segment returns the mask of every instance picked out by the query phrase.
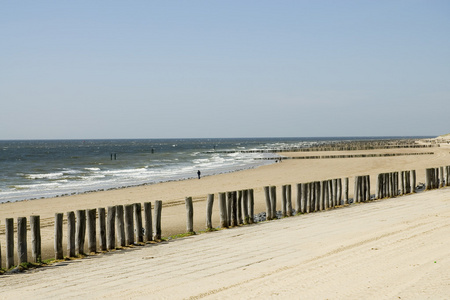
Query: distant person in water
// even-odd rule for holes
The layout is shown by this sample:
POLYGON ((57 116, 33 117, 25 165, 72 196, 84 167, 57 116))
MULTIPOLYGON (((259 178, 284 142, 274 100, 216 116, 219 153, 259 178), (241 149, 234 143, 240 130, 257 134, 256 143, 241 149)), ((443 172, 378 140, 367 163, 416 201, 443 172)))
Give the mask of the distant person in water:
POLYGON ((197 171, 198 179, 202 178, 201 177, 201 173, 200 170, 197 171))

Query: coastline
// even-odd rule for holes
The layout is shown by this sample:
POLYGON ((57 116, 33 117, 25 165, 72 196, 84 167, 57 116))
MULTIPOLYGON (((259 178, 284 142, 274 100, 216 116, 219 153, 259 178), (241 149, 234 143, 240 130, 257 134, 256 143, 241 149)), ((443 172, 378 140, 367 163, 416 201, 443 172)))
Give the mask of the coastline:
MULTIPOLYGON (((213 227, 218 227, 219 223, 217 203, 217 193, 221 192, 253 188, 255 193, 255 214, 265 211, 264 194, 263 187, 267 185, 277 185, 277 194, 281 193, 280 185, 302 183, 312 181, 346 177, 350 177, 350 198, 353 193, 353 184, 352 177, 360 175, 370 175, 374 181, 377 174, 384 172, 417 169, 417 183, 424 182, 425 169, 429 167, 447 165, 450 160, 450 148, 446 143, 440 147, 432 148, 433 155, 407 156, 342 158, 309 160, 295 159, 286 159, 281 162, 255 168, 203 177, 199 180, 195 178, 145 185, 59 197, 7 203, 1 204, 0 220, 7 218, 28 217, 32 215, 40 215, 42 224, 42 243, 43 259, 53 257, 53 222, 55 213, 64 213, 77 210, 145 202, 159 200, 163 200, 162 227, 162 236, 167 236, 184 233, 186 229, 185 219, 186 215, 184 204, 185 197, 194 197, 194 231, 200 231, 205 229, 206 198, 208 194, 215 194, 216 200, 213 210, 213 227)), ((342 151, 325 151, 327 155, 391 153, 429 152, 431 148, 415 149, 403 148, 405 149, 385 149, 342 151)), ((312 155, 307 152, 283 152, 279 155, 294 157, 312 155)), ((0 240, 4 248, 4 226, 3 221, 0 225, 0 240)), ((315 151, 314 155, 321 155, 325 153, 315 151)), ((375 192, 373 183, 371 193, 375 192)))

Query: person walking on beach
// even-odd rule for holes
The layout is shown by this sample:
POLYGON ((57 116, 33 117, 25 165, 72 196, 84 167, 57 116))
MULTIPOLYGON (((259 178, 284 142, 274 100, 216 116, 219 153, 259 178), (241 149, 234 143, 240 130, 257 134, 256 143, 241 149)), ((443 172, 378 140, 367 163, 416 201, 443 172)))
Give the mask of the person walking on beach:
POLYGON ((197 171, 198 179, 202 178, 201 177, 201 173, 200 170, 197 171))

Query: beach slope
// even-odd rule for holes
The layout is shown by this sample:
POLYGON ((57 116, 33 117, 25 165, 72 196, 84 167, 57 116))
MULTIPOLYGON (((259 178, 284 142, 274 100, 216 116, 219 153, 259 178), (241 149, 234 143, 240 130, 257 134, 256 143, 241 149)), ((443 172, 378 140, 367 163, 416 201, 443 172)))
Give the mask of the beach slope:
POLYGON ((358 204, 338 209, 293 217, 184 238, 158 244, 91 257, 87 259, 60 263, 54 266, 19 275, 4 275, 0 281, 0 295, 2 299, 22 298, 45 299, 80 298, 91 299, 128 299, 132 298, 171 299, 229 299, 238 297, 247 299, 288 298, 323 299, 409 299, 414 298, 443 299, 450 295, 450 258, 447 253, 450 248, 450 187, 407 196, 358 204))

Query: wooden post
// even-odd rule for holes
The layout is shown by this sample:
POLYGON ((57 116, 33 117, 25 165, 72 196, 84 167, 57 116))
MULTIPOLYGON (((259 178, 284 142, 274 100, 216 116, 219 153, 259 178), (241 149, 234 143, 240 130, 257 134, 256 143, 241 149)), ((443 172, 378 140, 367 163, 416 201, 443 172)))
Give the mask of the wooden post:
POLYGON ((115 209, 115 224, 116 228, 117 244, 120 247, 124 247, 126 244, 125 232, 124 215, 124 206, 122 205, 117 205, 115 209))
POLYGON ((302 212, 301 209, 301 189, 302 185, 300 183, 296 185, 297 187, 297 194, 295 206, 296 213, 298 214, 302 212))
POLYGON ((291 186, 290 184, 286 186, 286 190, 287 206, 286 211, 287 209, 287 216, 292 216, 292 195, 291 186))
POLYGON ((307 184, 303 183, 301 185, 301 213, 306 213, 307 209, 307 184))
POLYGON ((55 237, 54 243, 55 259, 60 260, 64 258, 63 255, 63 248, 62 244, 63 234, 63 213, 55 213, 55 237))
POLYGON ((106 231, 107 237, 107 250, 111 250, 115 249, 116 240, 115 240, 116 212, 116 206, 108 206, 107 209, 107 227, 106 231))
POLYGON ((252 189, 250 189, 248 194, 249 196, 249 222, 250 224, 254 223, 254 190, 252 189))
POLYGON ((310 182, 309 184, 310 196, 310 212, 314 212, 315 211, 316 195, 315 190, 315 186, 314 182, 310 182))
POLYGON ((333 179, 332 182, 332 187, 333 193, 332 191, 333 196, 332 199, 333 203, 333 207, 334 207, 338 205, 337 200, 337 179, 333 179))
POLYGON ((327 180, 328 198, 329 208, 334 208, 333 196, 332 181, 333 180, 327 180))
POLYGON ((227 214, 227 221, 228 227, 231 227, 232 219, 232 211, 233 201, 232 192, 226 192, 226 196, 227 214))
POLYGON ((367 175, 365 177, 365 188, 366 194, 365 198, 366 196, 366 201, 370 201, 371 200, 370 197, 371 196, 370 189, 370 177, 371 176, 367 175))
POLYGON ((243 190, 242 208, 243 214, 244 224, 248 224, 250 223, 249 219, 249 206, 248 208, 249 202, 249 190, 245 189, 247 190, 243 190))
POLYGON ((265 194, 266 208, 266 220, 272 220, 272 209, 270 195, 270 188, 269 186, 265 186, 264 189, 265 194))
POLYGON ((125 242, 127 246, 130 245, 134 244, 134 231, 133 210, 133 205, 131 204, 126 204, 128 205, 124 205, 124 214, 125 234, 125 242))
POLYGON ((11 269, 14 265, 14 227, 13 218, 6 218, 5 223, 6 244, 6 269, 11 269))
POLYGON ((186 220, 187 231, 188 233, 192 233, 194 232, 193 223, 193 207, 192 198, 190 197, 186 197, 185 200, 186 211, 187 215, 186 220))
POLYGON ((440 180, 439 185, 440 188, 444 187, 444 171, 443 167, 439 167, 439 176, 440 180))
POLYGON ((106 236, 106 215, 105 208, 99 208, 97 209, 99 221, 99 225, 98 229, 99 233, 99 247, 100 251, 106 251, 107 249, 106 236))
POLYGON ((152 215, 151 202, 144 202, 144 238, 145 242, 149 242, 153 240, 153 236, 152 219, 152 215))
POLYGON ((31 231, 32 253, 32 258, 33 262, 37 263, 41 262, 41 243, 40 222, 40 216, 30 216, 30 227, 31 231))
POLYGON ((153 220, 154 222, 154 226, 153 226, 155 230, 154 236, 154 240, 156 241, 161 240, 161 221, 162 205, 162 201, 160 200, 156 200, 155 203, 154 212, 154 216, 153 220))
POLYGON ((86 226, 86 217, 85 210, 77 210, 76 213, 76 237, 75 241, 76 255, 81 255, 85 254, 84 249, 85 242, 86 226))
POLYGON ((91 253, 95 253, 97 249, 96 248, 97 244, 96 237, 96 210, 94 209, 86 209, 87 221, 87 228, 88 248, 88 252, 91 253))
POLYGON ((342 180, 343 179, 339 178, 337 180, 337 196, 336 194, 337 201, 337 205, 341 206, 342 204, 342 180))
POLYGON ((242 204, 243 191, 241 190, 240 189, 237 193, 237 218, 238 224, 243 224, 242 204))
POLYGON ((224 192, 220 192, 219 195, 219 206, 220 220, 220 224, 221 228, 228 228, 227 206, 226 199, 226 195, 224 192))
POLYGON ((426 181, 425 179, 426 184, 426 188, 428 191, 431 187, 431 175, 430 170, 428 167, 426 170, 426 181))
POLYGON ((439 187, 439 183, 440 179, 439 176, 439 168, 434 168, 434 189, 437 189, 439 187))
POLYGON ((76 254, 75 239, 76 228, 75 223, 75 213, 72 211, 70 211, 66 213, 67 217, 67 248, 68 256, 71 257, 75 257, 76 254))
POLYGON ((354 198, 353 203, 358 203, 359 201, 359 188, 360 188, 359 184, 360 180, 359 182, 359 176, 355 176, 354 183, 354 198))
POLYGON ((271 209, 272 207, 272 217, 273 219, 277 219, 277 207, 276 209, 277 203, 276 190, 276 186, 271 186, 270 189, 271 209))
POLYGON ((206 226, 207 230, 211 230, 212 228, 212 214, 214 199, 214 194, 208 194, 207 198, 206 217, 206 226))
POLYGON ((17 220, 17 237, 18 253, 17 251, 18 259, 18 264, 24 263, 28 262, 27 255, 27 221, 26 217, 19 217, 17 220))
POLYGON ((349 196, 348 198, 349 190, 349 178, 347 177, 345 178, 344 179, 344 205, 348 205, 348 200, 349 196))
POLYGON ((237 191, 233 191, 232 194, 232 226, 238 226, 238 214, 237 197, 237 191))
POLYGON ((141 203, 134 203, 133 206, 134 217, 135 229, 135 241, 138 243, 143 243, 143 235, 142 216, 142 208, 141 203))
POLYGON ((286 185, 282 185, 282 201, 281 205, 282 211, 282 217, 287 217, 287 209, 286 211, 287 205, 287 200, 286 189, 286 185))
POLYGON ((381 199, 381 186, 382 182, 381 180, 382 174, 378 174, 377 178, 376 187, 376 199, 381 199))
POLYGON ((310 183, 306 183, 305 185, 306 189, 306 213, 310 213, 311 211, 311 185, 310 183))

